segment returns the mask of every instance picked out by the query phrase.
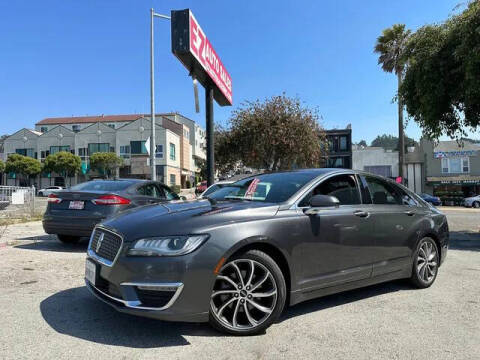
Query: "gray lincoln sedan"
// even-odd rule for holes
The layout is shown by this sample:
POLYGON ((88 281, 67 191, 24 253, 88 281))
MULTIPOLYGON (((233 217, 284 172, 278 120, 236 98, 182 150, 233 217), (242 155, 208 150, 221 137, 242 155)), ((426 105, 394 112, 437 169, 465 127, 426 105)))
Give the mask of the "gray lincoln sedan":
POLYGON ((126 211, 98 225, 92 234, 88 249, 85 274, 87 288, 100 299, 122 312, 164 320, 201 322, 208 321, 219 330, 232 334, 247 335, 261 333, 276 320, 286 306, 329 294, 401 278, 409 278, 414 286, 424 288, 431 286, 447 253, 449 233, 446 216, 404 187, 381 177, 366 173, 340 169, 307 169, 295 171, 255 175, 218 190, 203 200, 150 205, 126 211))

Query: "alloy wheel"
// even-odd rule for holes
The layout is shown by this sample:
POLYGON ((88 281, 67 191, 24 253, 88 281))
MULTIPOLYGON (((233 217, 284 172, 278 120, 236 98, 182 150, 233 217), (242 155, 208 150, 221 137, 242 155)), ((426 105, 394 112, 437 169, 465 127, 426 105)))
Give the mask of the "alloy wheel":
POLYGON ((233 330, 250 330, 256 328, 265 322, 270 316, 274 310, 278 299, 277 288, 278 288, 274 277, 268 268, 259 262, 251 259, 236 259, 224 265, 221 269, 216 279, 210 302, 212 315, 224 326, 233 330))
POLYGON ((426 283, 430 283, 435 277, 437 271, 438 265, 438 255, 435 247, 433 243, 429 241, 424 241, 419 248, 416 265, 416 270, 419 278, 426 283))

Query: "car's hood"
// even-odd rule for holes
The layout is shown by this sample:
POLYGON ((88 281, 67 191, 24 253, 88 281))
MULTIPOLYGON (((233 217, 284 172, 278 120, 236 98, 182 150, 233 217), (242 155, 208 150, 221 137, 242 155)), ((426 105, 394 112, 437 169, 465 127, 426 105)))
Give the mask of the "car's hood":
POLYGON ((472 197, 468 197, 463 200, 467 200, 470 201, 473 200, 479 200, 480 198, 480 196, 474 196, 472 197))
POLYGON ((219 202, 213 205, 207 200, 197 200, 193 201, 172 202, 165 204, 144 206, 125 211, 106 221, 102 224, 122 234, 127 242, 144 237, 187 234, 204 233, 211 229, 222 225, 272 217, 276 214, 279 206, 274 204, 250 201, 231 201, 219 202))

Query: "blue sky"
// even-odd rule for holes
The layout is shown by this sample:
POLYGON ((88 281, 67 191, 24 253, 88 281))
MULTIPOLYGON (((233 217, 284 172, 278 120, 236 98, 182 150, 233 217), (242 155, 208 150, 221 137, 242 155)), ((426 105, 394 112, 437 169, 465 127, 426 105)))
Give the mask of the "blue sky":
MULTIPOLYGON (((381 72, 373 48, 376 38, 383 29, 395 23, 404 23, 411 29, 446 19, 460 0, 344 1, 228 1, 102 0, 12 1, 0 0, 0 47, 0 133, 11 133, 22 127, 32 127, 34 123, 46 117, 149 112, 149 8, 154 7, 157 12, 168 14, 171 9, 191 8, 232 77, 234 107, 215 106, 215 121, 225 123, 233 109, 245 100, 261 99, 283 93, 300 97, 309 107, 317 107, 323 118, 322 125, 327 128, 352 125, 354 142, 364 138, 369 142, 380 133, 397 134, 396 104, 391 103, 396 90, 396 76, 381 72)), ((204 125, 203 88, 200 94, 201 113, 195 114, 191 79, 184 68, 172 54, 170 44, 170 22, 157 19, 155 24, 156 88, 157 112, 178 111, 204 125)), ((422 133, 412 121, 405 132, 417 139, 422 133)))

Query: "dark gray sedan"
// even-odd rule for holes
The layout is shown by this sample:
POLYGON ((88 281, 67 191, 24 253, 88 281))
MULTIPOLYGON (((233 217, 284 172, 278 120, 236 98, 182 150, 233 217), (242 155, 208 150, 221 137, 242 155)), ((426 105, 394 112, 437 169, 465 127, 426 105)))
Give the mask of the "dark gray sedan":
POLYGON ((43 226, 46 233, 56 234, 59 240, 66 243, 74 243, 84 236, 90 236, 95 225, 119 212, 132 208, 145 205, 171 201, 180 199, 178 195, 162 183, 136 179, 119 179, 117 180, 95 180, 82 183, 65 190, 58 191, 49 195, 47 208, 43 218, 43 226))
POLYGON ((204 200, 148 206, 123 212, 96 227, 89 244, 85 276, 88 289, 100 299, 122 312, 164 320, 210 322, 213 326, 227 333, 248 335, 262 332, 278 318, 286 305, 293 305, 312 298, 400 278, 409 278, 416 287, 427 288, 435 281, 439 267, 446 257, 449 237, 447 221, 444 215, 405 188, 383 178, 366 173, 337 169, 311 169, 251 176, 217 191, 204 200))

